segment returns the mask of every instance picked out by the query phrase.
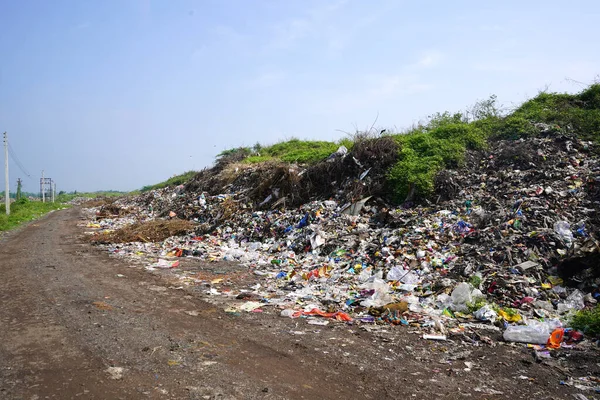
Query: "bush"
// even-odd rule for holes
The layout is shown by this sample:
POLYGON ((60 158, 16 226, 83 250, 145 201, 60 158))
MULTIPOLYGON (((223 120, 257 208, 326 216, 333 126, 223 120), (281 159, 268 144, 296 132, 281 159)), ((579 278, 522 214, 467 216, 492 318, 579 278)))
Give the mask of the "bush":
POLYGON ((517 115, 511 115, 505 119, 499 128, 498 133, 501 137, 515 140, 520 138, 529 136, 534 135, 537 131, 533 123, 526 119, 525 117, 517 115))
POLYGON ((395 201, 400 202, 410 199, 413 195, 422 198, 433 194, 435 176, 442 168, 456 168, 464 164, 466 149, 480 149, 485 147, 488 134, 481 126, 463 121, 459 118, 460 114, 443 113, 432 117, 428 125, 415 128, 408 133, 394 136, 400 147, 397 163, 391 167, 387 175, 388 181, 395 201))
POLYGON ((600 84, 597 83, 592 85, 588 88, 582 91, 579 95, 579 99, 584 103, 582 108, 589 110, 600 110, 600 84))
POLYGON ((584 138, 598 140, 600 136, 600 84, 594 84, 577 94, 553 93, 542 92, 534 98, 525 102, 512 113, 504 119, 499 132, 501 136, 509 138, 517 138, 537 133, 533 125, 538 122, 557 125, 562 128, 567 128, 584 138))
POLYGON ((600 304, 593 309, 589 310, 583 310, 579 311, 572 317, 571 322, 571 327, 578 330, 583 332, 587 335, 596 336, 600 336, 600 304))

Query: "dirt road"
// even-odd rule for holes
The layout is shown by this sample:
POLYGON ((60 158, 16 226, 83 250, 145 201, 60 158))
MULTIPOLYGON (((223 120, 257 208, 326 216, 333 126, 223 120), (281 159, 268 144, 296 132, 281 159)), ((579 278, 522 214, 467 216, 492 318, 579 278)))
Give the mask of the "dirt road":
POLYGON ((595 394, 558 384, 568 376, 585 376, 600 372, 598 352, 590 349, 556 354, 549 360, 538 364, 524 346, 492 345, 472 341, 467 337, 441 342, 425 341, 408 327, 384 327, 368 331, 358 326, 335 323, 324 326, 307 325, 305 321, 279 317, 276 311, 231 315, 204 299, 202 292, 189 288, 174 287, 161 277, 132 266, 82 242, 79 209, 69 209, 54 213, 4 237, 0 242, 0 399, 303 399, 492 398, 572 398, 577 392, 594 399, 595 394))

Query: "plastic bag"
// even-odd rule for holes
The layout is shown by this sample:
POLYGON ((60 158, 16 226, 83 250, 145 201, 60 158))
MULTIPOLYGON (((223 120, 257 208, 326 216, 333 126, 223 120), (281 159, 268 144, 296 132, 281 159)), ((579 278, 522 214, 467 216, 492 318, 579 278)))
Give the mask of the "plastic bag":
POLYGON ((485 305, 478 310, 472 315, 479 320, 485 321, 489 321, 493 323, 495 322, 498 316, 496 312, 492 309, 490 305, 485 305))
POLYGON ((395 281, 400 280, 407 272, 402 268, 397 266, 393 266, 388 272, 386 278, 389 281, 395 281))
POLYGON ((544 322, 534 321, 529 321, 528 325, 509 325, 503 334, 503 338, 507 341, 537 344, 547 344, 551 334, 554 330, 561 327, 560 321, 556 320, 549 320, 544 322))
POLYGON ((566 221, 559 221, 554 224, 554 229, 562 241, 564 241, 567 246, 571 247, 573 240, 573 234, 570 228, 570 224, 566 221))
POLYGON ((560 314, 565 313, 571 310, 582 310, 585 306, 584 297, 583 293, 576 289, 567 297, 566 301, 558 304, 557 309, 560 314))
POLYGON ((452 308, 458 311, 463 311, 467 310, 466 304, 472 301, 472 297, 471 295, 472 289, 471 285, 465 282, 461 282, 454 289, 451 294, 452 308))

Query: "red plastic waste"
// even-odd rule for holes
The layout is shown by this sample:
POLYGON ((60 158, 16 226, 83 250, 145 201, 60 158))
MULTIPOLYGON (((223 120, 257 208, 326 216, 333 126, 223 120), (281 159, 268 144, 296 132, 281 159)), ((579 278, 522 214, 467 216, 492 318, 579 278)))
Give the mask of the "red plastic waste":
POLYGON ((333 313, 328 313, 315 308, 310 311, 299 311, 293 314, 291 317, 296 318, 302 315, 310 316, 313 315, 318 315, 327 318, 333 318, 339 321, 352 321, 352 318, 346 313, 340 311, 333 313))
POLYGON ((555 348, 560 348, 564 335, 564 329, 562 328, 556 328, 551 334, 549 338, 547 343, 547 347, 557 349, 555 348))

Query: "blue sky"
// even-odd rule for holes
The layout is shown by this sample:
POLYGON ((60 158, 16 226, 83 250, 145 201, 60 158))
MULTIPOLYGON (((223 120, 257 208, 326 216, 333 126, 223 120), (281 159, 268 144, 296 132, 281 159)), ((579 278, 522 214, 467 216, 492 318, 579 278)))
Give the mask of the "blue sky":
POLYGON ((33 179, 27 178, 11 160, 11 190, 15 190, 17 177, 23 177, 26 191, 37 191, 41 169, 57 181, 58 189, 86 191, 104 189, 131 190, 166 179, 174 174, 211 165, 215 155, 226 148, 257 143, 270 144, 290 137, 337 140, 356 128, 368 128, 378 115, 377 126, 403 128, 437 111, 458 111, 494 93, 504 106, 514 106, 543 89, 574 92, 582 88, 577 82, 590 83, 600 75, 600 3, 596 1, 485 1, 315 0, 249 0, 165 1, 127 0, 16 1, 0 0, 0 131, 8 131, 11 145, 33 179))

